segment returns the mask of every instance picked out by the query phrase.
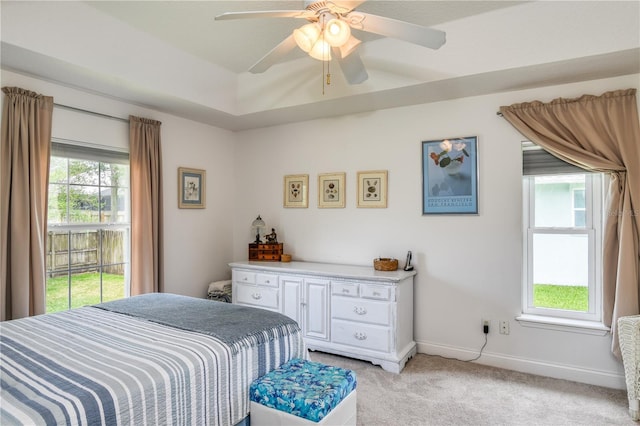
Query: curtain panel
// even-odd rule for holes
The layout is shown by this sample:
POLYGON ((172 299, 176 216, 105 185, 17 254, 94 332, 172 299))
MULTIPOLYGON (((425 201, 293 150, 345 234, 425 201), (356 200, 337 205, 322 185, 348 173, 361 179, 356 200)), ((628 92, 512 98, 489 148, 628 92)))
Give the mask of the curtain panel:
POLYGON ((618 317, 640 314, 640 256, 639 252, 640 238, 640 128, 635 88, 604 93, 600 96, 586 95, 576 99, 557 98, 548 104, 537 101, 500 107, 500 111, 505 119, 527 138, 559 158, 588 171, 609 173, 610 182, 605 201, 603 247, 603 322, 612 329, 612 352, 620 359, 620 354, 616 326, 618 317))
POLYGON ((130 116, 130 163, 131 185, 131 227, 132 231, 131 246, 131 295, 136 295, 153 292, 164 292, 163 255, 163 204, 161 139, 160 134, 161 122, 149 119, 130 116))
POLYGON ((15 87, 2 87, 5 96, 2 117, 2 130, 0 154, 0 255, 0 321, 14 319, 46 313, 46 260, 45 249, 47 225, 47 202, 53 98, 15 87))

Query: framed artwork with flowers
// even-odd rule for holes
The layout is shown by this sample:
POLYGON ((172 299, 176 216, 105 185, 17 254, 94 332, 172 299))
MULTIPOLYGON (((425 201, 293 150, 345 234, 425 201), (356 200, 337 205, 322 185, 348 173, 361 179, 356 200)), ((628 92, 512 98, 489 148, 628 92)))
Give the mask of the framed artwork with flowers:
POLYGON ((206 200, 205 181, 206 171, 204 170, 179 167, 178 170, 178 208, 185 209, 204 209, 206 200))
POLYGON ((284 176, 284 183, 283 187, 284 191, 283 198, 284 196, 283 205, 286 208, 308 208, 308 177, 307 173, 302 175, 288 175, 284 176))
POLYGON ((422 187, 423 193, 422 214, 478 214, 478 149, 476 136, 424 141, 422 143, 422 187))

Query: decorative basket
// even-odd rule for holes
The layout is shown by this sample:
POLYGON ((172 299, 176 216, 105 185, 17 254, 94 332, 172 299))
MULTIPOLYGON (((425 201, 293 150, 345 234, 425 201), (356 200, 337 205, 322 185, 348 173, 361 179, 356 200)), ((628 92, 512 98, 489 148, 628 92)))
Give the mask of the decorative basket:
POLYGON ((398 266, 398 260, 389 258, 378 258, 373 261, 374 265, 374 269, 380 271, 393 271, 397 270, 398 266))
POLYGON ((289 254, 282 254, 281 257, 280 261, 283 262, 290 262, 292 258, 293 257, 289 254))

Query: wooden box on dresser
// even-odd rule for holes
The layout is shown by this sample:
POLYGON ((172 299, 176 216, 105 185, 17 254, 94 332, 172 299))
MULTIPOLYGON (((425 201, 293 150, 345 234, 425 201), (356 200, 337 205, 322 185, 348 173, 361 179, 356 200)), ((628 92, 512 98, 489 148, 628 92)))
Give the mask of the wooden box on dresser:
POLYGON ((317 350, 365 360, 381 366, 388 371, 399 373, 407 362, 416 352, 416 344, 413 338, 413 278, 416 271, 376 271, 373 267, 307 262, 230 262, 232 270, 233 303, 262 308, 282 313, 296 320, 302 329, 306 345, 311 350, 317 350))

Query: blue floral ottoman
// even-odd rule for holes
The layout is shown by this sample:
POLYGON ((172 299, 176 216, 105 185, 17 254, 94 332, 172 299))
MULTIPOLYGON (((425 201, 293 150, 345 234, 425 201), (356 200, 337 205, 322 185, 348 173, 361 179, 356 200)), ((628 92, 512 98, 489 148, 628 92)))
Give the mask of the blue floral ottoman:
POLYGON ((306 360, 294 359, 254 381, 250 388, 250 421, 252 426, 271 425, 311 425, 315 424, 338 425, 356 425, 356 377, 353 371, 306 360))

